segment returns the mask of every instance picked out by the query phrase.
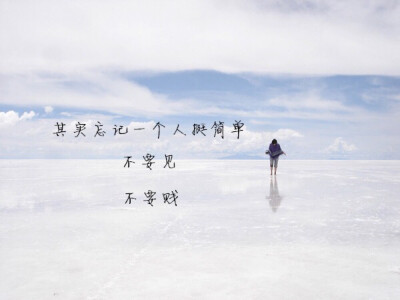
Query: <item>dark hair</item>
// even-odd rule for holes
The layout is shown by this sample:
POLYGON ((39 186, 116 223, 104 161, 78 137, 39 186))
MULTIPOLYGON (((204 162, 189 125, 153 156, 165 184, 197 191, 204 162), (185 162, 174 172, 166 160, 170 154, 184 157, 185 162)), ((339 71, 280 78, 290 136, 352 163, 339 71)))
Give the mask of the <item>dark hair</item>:
POLYGON ((277 144, 277 140, 275 139, 273 139, 272 141, 272 145, 273 143, 274 145, 277 144))

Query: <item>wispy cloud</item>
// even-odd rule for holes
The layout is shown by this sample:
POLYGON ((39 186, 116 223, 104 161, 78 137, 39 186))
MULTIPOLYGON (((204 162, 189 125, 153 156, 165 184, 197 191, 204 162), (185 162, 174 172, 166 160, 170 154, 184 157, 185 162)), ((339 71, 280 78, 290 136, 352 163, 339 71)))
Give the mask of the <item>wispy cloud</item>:
POLYGON ((94 111, 105 111, 116 114, 127 115, 153 116, 162 115, 175 115, 196 110, 191 100, 175 101, 169 99, 164 95, 154 93, 145 87, 141 86, 117 76, 111 74, 91 73, 82 73, 80 74, 58 75, 48 75, 44 76, 39 74, 2 76, 1 80, 2 84, 0 88, 0 101, 4 104, 19 106, 39 106, 71 108, 76 108, 94 111))
POLYGON ((87 1, 81 2, 40 0, 36 1, 2 1, 0 13, 0 38, 2 42, 0 68, 2 73, 36 71, 67 72, 105 69, 126 70, 163 70, 212 69, 228 72, 259 72, 301 74, 374 74, 399 75, 400 65, 400 46, 397 38, 400 32, 399 6, 397 1, 363 1, 359 0, 339 1, 272 1, 220 1, 214 0, 172 1, 87 1))
POLYGON ((349 112, 354 110, 350 107, 345 105, 339 101, 324 99, 318 95, 309 91, 310 95, 302 95, 301 97, 295 96, 290 98, 284 97, 273 98, 268 101, 269 105, 278 107, 282 107, 289 110, 301 110, 322 111, 326 111, 349 112))
MULTIPOLYGON (((295 94, 286 92, 286 86, 278 87, 279 95, 263 100, 264 96, 248 97, 246 101, 251 102, 250 106, 242 101, 230 101, 223 98, 205 102, 200 98, 185 97, 177 99, 166 94, 154 92, 147 87, 114 73, 98 73, 88 72, 78 74, 55 74, 5 75, 1 76, 0 97, 0 103, 20 107, 45 107, 46 114, 52 112, 56 106, 59 110, 70 109, 109 113, 124 116, 130 116, 150 118, 168 116, 231 116, 250 119, 259 118, 255 123, 262 123, 261 119, 269 118, 282 119, 334 120, 352 120, 368 118, 372 116, 371 112, 359 106, 349 105, 342 101, 327 99, 322 96, 319 91, 306 89, 295 94)), ((68 116, 69 112, 63 112, 64 116, 68 116)))

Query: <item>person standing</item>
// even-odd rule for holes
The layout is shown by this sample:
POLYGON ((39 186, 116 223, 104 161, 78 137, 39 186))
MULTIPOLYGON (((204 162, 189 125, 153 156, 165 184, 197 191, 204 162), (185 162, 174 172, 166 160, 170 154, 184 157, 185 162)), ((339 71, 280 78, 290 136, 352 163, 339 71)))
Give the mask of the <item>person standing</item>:
POLYGON ((276 139, 273 139, 270 145, 269 144, 269 149, 265 153, 270 155, 270 161, 271 175, 273 175, 273 167, 274 169, 274 175, 276 175, 278 164, 279 156, 283 154, 285 155, 287 154, 283 151, 282 150, 276 139))

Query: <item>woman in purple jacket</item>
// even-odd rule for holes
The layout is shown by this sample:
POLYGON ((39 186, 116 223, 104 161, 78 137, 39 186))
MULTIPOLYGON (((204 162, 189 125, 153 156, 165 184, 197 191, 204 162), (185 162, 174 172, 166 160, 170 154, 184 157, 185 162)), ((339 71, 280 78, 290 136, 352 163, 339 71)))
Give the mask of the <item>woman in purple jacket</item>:
POLYGON ((270 145, 269 146, 269 150, 265 151, 267 152, 265 153, 270 155, 270 162, 271 174, 272 176, 273 168, 275 168, 274 173, 276 176, 276 173, 278 165, 279 156, 283 154, 285 155, 287 154, 283 151, 281 149, 280 145, 278 144, 276 139, 273 139, 270 145))

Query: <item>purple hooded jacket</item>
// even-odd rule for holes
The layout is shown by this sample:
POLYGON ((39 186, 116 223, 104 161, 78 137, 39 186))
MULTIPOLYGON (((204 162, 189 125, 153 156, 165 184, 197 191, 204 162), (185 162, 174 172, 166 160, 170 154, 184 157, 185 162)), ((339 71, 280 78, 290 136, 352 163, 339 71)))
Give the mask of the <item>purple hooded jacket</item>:
POLYGON ((269 149, 268 154, 269 154, 271 158, 276 158, 280 156, 280 155, 284 153, 283 152, 281 149, 280 145, 278 143, 274 145, 274 144, 271 143, 269 147, 269 149))

